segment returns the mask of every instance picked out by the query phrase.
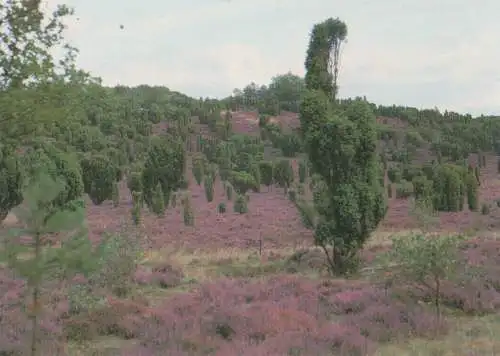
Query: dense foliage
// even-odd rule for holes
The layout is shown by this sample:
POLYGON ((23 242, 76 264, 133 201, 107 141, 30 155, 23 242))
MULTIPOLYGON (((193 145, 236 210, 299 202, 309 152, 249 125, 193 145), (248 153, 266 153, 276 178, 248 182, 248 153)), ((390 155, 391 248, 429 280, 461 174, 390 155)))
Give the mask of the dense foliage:
POLYGON ((339 20, 330 19, 315 26, 312 32, 306 60, 306 80, 308 91, 300 107, 301 131, 304 137, 306 151, 314 172, 318 174, 325 183, 324 193, 327 202, 318 209, 320 220, 316 227, 315 234, 315 242, 324 249, 333 272, 344 273, 348 272, 357 250, 361 248, 383 218, 387 209, 385 198, 385 191, 381 182, 382 174, 376 149, 376 140, 375 117, 370 106, 364 100, 356 100, 343 107, 338 107, 335 99, 337 87, 333 77, 337 75, 329 70, 330 54, 335 57, 341 42, 345 39, 347 32, 346 26, 339 20))

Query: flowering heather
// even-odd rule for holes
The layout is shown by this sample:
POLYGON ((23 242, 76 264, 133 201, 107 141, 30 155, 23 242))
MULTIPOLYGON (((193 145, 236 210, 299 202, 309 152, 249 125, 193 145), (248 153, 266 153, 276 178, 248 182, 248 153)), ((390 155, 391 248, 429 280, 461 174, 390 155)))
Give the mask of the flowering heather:
MULTIPOLYGON (((192 227, 185 227, 182 221, 182 216, 179 205, 175 208, 170 207, 164 217, 158 218, 147 211, 143 212, 144 224, 143 228, 148 238, 148 242, 156 248, 167 245, 173 248, 181 247, 205 249, 209 248, 258 248, 258 242, 261 236, 266 239, 264 248, 275 248, 288 247, 296 243, 304 245, 312 244, 312 231, 303 227, 297 208, 284 196, 282 189, 274 187, 269 191, 265 188, 261 189, 261 193, 250 192, 249 210, 247 214, 232 214, 232 202, 227 202, 227 213, 222 216, 217 213, 217 206, 225 195, 219 180, 215 181, 215 200, 211 203, 207 203, 202 188, 192 183, 189 188, 192 196, 196 225, 192 227)), ((87 204, 89 225, 93 239, 98 239, 102 232, 118 231, 124 218, 130 215, 131 197, 125 182, 120 182, 120 203, 118 207, 113 207, 111 202, 105 202, 99 206, 87 204)), ((458 213, 440 213, 440 227, 444 230, 467 229, 476 224, 490 228, 497 224, 499 209, 494 209, 487 217, 466 210, 458 213)), ((417 228, 416 222, 410 213, 411 205, 409 201, 404 199, 389 199, 389 212, 380 226, 384 229, 397 230, 417 228)), ((484 173, 485 182, 481 185, 481 196, 488 200, 500 198, 500 185, 496 184, 496 171, 493 169, 484 173)), ((249 116, 244 113, 235 113, 233 120, 247 120, 249 116)), ((194 182, 189 168, 188 171, 188 180, 194 182)), ((487 167, 496 167, 496 164, 491 164, 487 167)), ((292 164, 296 166, 296 161, 292 159, 292 164)), ((307 191, 306 196, 311 193, 307 191)))
MULTIPOLYGON (((325 284, 297 277, 283 275, 260 281, 223 279, 213 283, 205 284, 193 292, 174 296, 163 304, 147 310, 139 338, 142 346, 154 352, 165 351, 179 351, 182 347, 198 351, 210 349, 218 350, 217 355, 285 355, 289 352, 301 352, 305 355, 317 355, 334 350, 341 355, 365 355, 373 349, 376 342, 417 335, 426 336, 437 331, 433 323, 432 314, 423 309, 407 312, 402 304, 396 307, 393 301, 382 292, 370 286, 355 288, 349 291, 334 291, 329 295, 324 294, 325 284)), ((126 325, 122 318, 120 326, 126 325)))
MULTIPOLYGON (((142 228, 147 238, 144 242, 155 248, 161 248, 167 246, 172 249, 181 248, 196 249, 241 248, 258 250, 260 238, 265 239, 263 249, 290 247, 294 245, 312 245, 312 231, 303 227, 296 207, 283 194, 283 189, 274 187, 269 193, 266 189, 261 189, 261 193, 249 192, 248 213, 244 214, 233 213, 233 202, 227 202, 225 196, 225 191, 218 177, 214 184, 214 202, 207 203, 204 193, 204 187, 191 184, 190 189, 196 225, 192 227, 184 226, 181 206, 169 207, 164 217, 159 218, 144 209, 143 214, 143 224, 142 228), (217 206, 221 201, 226 201, 226 214, 218 214, 217 206)), ((120 184, 120 203, 118 207, 112 207, 112 202, 106 202, 99 206, 88 204, 87 209, 88 222, 92 240, 99 240, 102 233, 107 232, 119 231, 123 225, 123 217, 130 216, 131 198, 125 183, 120 184)))
POLYGON ((374 344, 368 339, 360 334, 357 329, 348 327, 337 323, 332 323, 323 326, 314 332, 308 332, 304 333, 296 332, 285 332, 273 337, 267 338, 260 344, 238 343, 224 344, 219 350, 218 355, 237 355, 250 356, 254 355, 265 356, 271 356, 278 355, 282 356, 295 355, 325 355, 332 354, 342 356, 363 356, 371 354, 374 350, 374 344))
POLYGON ((108 296, 106 304, 87 312, 63 319, 63 323, 66 337, 72 340, 81 341, 90 340, 99 336, 114 336, 125 339, 139 338, 142 334, 142 329, 148 309, 143 303, 124 300, 119 300, 108 296))
POLYGON ((446 329, 446 324, 438 323, 432 313, 418 306, 395 302, 391 304, 378 304, 369 305, 360 313, 352 315, 344 319, 347 324, 359 328, 361 334, 374 341, 383 342, 397 341, 401 338, 414 337, 431 337, 442 334, 446 329))
POLYGON ((254 136, 260 136, 259 126, 259 122, 258 118, 257 113, 253 112, 244 113, 238 112, 239 113, 234 113, 231 122, 232 127, 232 131, 237 134, 242 134, 254 136))
MULTIPOLYGON (((219 356, 248 355, 328 355, 371 355, 380 343, 399 341, 412 337, 434 338, 448 331, 446 321, 437 322, 431 305, 426 305, 431 299, 432 295, 417 288, 404 286, 413 293, 404 298, 393 296, 397 286, 387 290, 360 281, 336 280, 314 280, 294 275, 276 275, 259 279, 236 279, 224 278, 201 284, 191 292, 177 293, 152 305, 144 298, 134 297, 123 299, 107 296, 96 306, 83 312, 70 312, 67 295, 62 287, 53 288, 53 294, 45 293, 42 326, 42 344, 44 352, 63 355, 62 346, 63 336, 73 342, 90 341, 105 337, 128 340, 120 351, 124 355, 215 355, 219 356)), ((497 261, 500 248, 498 242, 484 239, 473 239, 463 245, 464 271, 456 280, 444 282, 442 286, 442 301, 444 305, 470 313, 484 313, 497 311, 500 307, 497 261)), ((5 270, 0 271, 0 300, 1 304, 0 352, 22 352, 30 329, 26 314, 21 310, 24 293, 24 282, 15 278, 5 270)), ((134 274, 136 286, 147 285, 170 289, 182 283, 182 271, 169 264, 161 264, 153 267, 140 266, 134 274)), ((91 285, 84 277, 78 276, 66 284, 91 285)))
MULTIPOLYGON (((26 312, 30 310, 29 298, 25 299, 26 294, 25 282, 19 279, 14 279, 14 276, 8 271, 2 268, 0 271, 0 354, 12 355, 23 354, 27 351, 31 335, 31 323, 26 312), (27 299, 28 303, 24 303, 27 299)), ((61 333, 62 329, 59 317, 68 311, 67 302, 56 293, 49 294, 47 289, 43 294, 45 300, 52 310, 47 310, 41 315, 40 328, 40 336, 39 346, 42 351, 51 354, 56 354, 61 351, 62 344, 61 333)))

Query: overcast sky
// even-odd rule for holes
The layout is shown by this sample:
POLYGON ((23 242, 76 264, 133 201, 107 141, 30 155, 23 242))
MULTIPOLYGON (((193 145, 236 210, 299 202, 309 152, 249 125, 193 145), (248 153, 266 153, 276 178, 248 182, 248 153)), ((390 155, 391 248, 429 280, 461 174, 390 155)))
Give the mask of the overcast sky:
POLYGON ((421 107, 446 109, 463 112, 500 114, 500 20, 500 0, 482 0, 478 2, 466 0, 267 0, 66 0, 67 5, 74 6, 79 20, 69 23, 68 39, 81 50, 78 65, 102 78, 105 85, 163 85, 195 97, 202 96, 220 97, 229 95, 234 87, 242 87, 252 81, 266 85, 272 76, 289 71, 304 76, 304 59, 310 31, 313 25, 329 17, 338 17, 348 25, 348 42, 344 47, 339 81, 341 97, 366 95, 370 101, 380 104, 397 104, 421 107))

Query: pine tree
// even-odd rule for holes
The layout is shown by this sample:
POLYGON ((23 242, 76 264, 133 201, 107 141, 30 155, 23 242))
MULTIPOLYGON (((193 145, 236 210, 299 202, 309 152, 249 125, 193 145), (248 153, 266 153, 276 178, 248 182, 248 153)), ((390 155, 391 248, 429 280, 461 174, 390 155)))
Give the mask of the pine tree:
POLYGON ((39 171, 31 177, 24 192, 24 203, 13 210, 24 228, 10 230, 4 242, 6 258, 8 265, 27 281, 27 287, 31 297, 27 306, 28 316, 31 321, 31 342, 25 342, 31 349, 31 355, 37 355, 42 346, 43 325, 40 325, 40 317, 43 307, 43 286, 54 278, 67 279, 78 273, 88 275, 96 271, 99 267, 100 256, 93 250, 86 226, 86 213, 83 199, 74 200, 63 202, 59 199, 64 190, 65 185, 63 179, 54 179, 47 172, 39 171), (47 238, 55 233, 67 234, 58 247, 49 247, 47 238), (20 242, 20 236, 24 240, 28 235, 31 239, 26 246, 26 241, 20 242))

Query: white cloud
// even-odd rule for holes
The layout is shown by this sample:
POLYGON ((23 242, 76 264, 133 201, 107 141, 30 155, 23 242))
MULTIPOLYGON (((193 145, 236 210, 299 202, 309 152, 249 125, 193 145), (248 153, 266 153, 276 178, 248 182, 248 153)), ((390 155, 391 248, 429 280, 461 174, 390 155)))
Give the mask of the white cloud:
MULTIPOLYGON (((250 78, 257 83, 267 83, 272 76, 281 71, 283 71, 283 67, 272 58, 267 57, 266 54, 259 50, 258 47, 244 44, 226 44, 210 49, 205 55, 208 60, 208 66, 211 62, 217 67, 221 68, 221 78, 225 83, 225 85, 238 86, 249 83, 248 79, 250 78)), ((207 66, 208 71, 211 69, 207 66)))
POLYGON ((498 108, 495 104, 497 103, 500 97, 500 81, 498 78, 496 82, 490 85, 486 85, 479 87, 473 88, 469 91, 470 95, 464 98, 462 102, 462 106, 470 111, 479 113, 483 110, 487 111, 491 111, 495 110, 495 106, 498 108))
MULTIPOLYGON (((234 87, 241 87, 252 81, 266 85, 271 77, 289 70, 300 75, 304 73, 303 65, 309 32, 313 24, 331 16, 343 19, 349 27, 349 41, 344 50, 340 75, 341 95, 366 95, 371 101, 432 107, 444 105, 453 110, 500 110, 497 67, 500 62, 500 50, 496 36, 500 31, 497 14, 500 10, 500 3, 492 0, 483 0, 480 7, 466 0, 448 0, 434 1, 386 0, 382 2, 326 0, 252 0, 220 0, 148 1, 147 5, 137 0, 126 1, 108 0, 98 6, 82 0, 66 0, 70 5, 75 5, 80 21, 69 21, 68 39, 81 49, 79 65, 102 77, 106 84, 120 83, 133 85, 141 83, 160 84, 197 96, 220 96, 229 94, 234 87), (122 31, 119 27, 121 23, 126 27, 122 31)), ((58 0, 47 0, 53 6, 58 0)))

